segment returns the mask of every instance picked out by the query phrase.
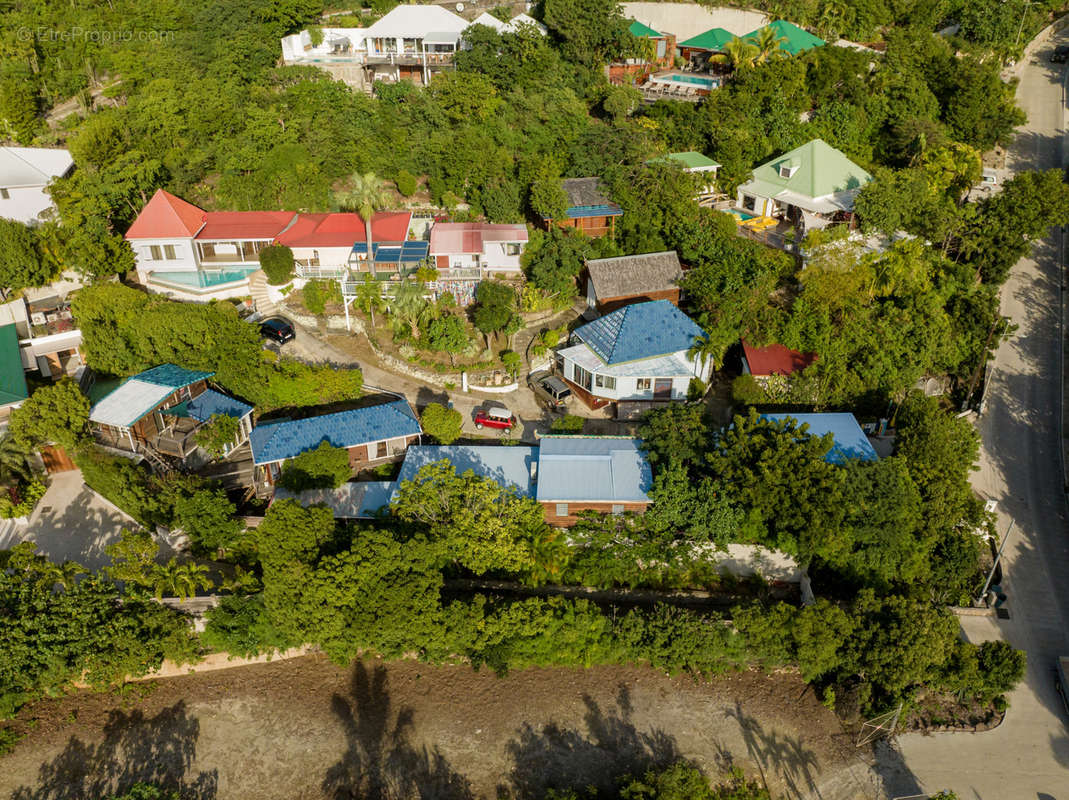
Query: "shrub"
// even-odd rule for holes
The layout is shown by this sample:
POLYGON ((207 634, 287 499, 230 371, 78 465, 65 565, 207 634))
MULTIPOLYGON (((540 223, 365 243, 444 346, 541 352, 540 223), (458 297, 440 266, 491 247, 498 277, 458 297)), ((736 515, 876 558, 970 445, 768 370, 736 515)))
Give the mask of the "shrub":
POLYGON ((323 295, 318 281, 313 280, 308 282, 302 290, 304 306, 311 312, 317 315, 322 314, 325 310, 326 301, 323 295))
POLYGON ((221 599, 219 606, 207 610, 207 624, 201 640, 212 650, 225 652, 235 656, 246 658, 277 650, 283 650, 298 644, 289 640, 275 627, 266 611, 262 594, 247 596, 227 596, 221 599))
POLYGON ((292 250, 284 245, 272 245, 264 248, 260 251, 259 257, 260 265, 266 276, 268 283, 275 286, 284 284, 293 278, 294 270, 294 260, 292 250))
POLYGON ((29 515, 46 491, 45 485, 39 479, 35 479, 17 491, 18 501, 13 500, 9 493, 0 497, 0 518, 21 518, 29 515))
POLYGON ((209 422, 195 432, 194 438, 198 446, 202 447, 213 459, 220 459, 225 456, 228 451, 229 446, 233 444, 240 430, 240 419, 223 414, 212 414, 209 422))
POLYGON ((551 432, 556 433, 581 433, 584 426, 584 419, 576 415, 568 414, 553 421, 551 428, 551 432))
POLYGON ((462 414, 454 409, 449 409, 438 403, 430 403, 424 410, 421 419, 424 432, 432 436, 442 445, 449 445, 461 436, 463 419, 462 414))
POLYGON ((747 406, 760 404, 765 402, 765 391, 752 375, 744 374, 735 378, 732 384, 732 399, 736 404, 747 406))
POLYGON ((502 364, 506 371, 515 379, 518 374, 522 364, 522 357, 517 353, 510 350, 505 350, 501 355, 502 364))
POLYGON ((694 402, 702 399, 707 391, 707 385, 699 378, 695 377, 690 380, 688 385, 687 396, 688 401, 694 402))
POLYGON ((418 185, 418 181, 416 176, 406 170, 401 170, 396 174, 395 183, 399 192, 406 197, 410 197, 417 191, 418 185))
POLYGON ((319 488, 337 488, 347 481, 351 474, 348 451, 343 448, 337 448, 324 441, 315 449, 301 454, 284 465, 280 481, 281 486, 293 492, 319 488))

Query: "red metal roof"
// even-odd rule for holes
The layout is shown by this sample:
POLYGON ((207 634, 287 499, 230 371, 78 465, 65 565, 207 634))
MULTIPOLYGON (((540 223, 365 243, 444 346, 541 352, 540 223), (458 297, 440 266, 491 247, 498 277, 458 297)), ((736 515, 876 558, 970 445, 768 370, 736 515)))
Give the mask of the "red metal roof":
POLYGON ((206 212, 205 217, 205 224, 197 236, 197 240, 229 240, 274 239, 281 233, 295 220, 296 213, 288 211, 224 211, 220 212, 206 212))
POLYGON ((206 212, 199 208, 159 188, 136 218, 125 235, 127 239, 185 238, 194 237, 204 224, 206 212))
MULTIPOLYGON (((277 237, 278 243, 293 247, 349 247, 358 242, 366 242, 366 231, 364 221, 359 214, 346 212, 327 214, 298 214, 295 222, 277 237)), ((402 242, 406 240, 412 212, 399 212, 386 212, 375 215, 372 219, 372 236, 376 242, 402 242)))
POLYGON ((525 224, 456 223, 435 223, 431 230, 430 247, 430 255, 465 254, 482 254, 485 241, 503 242, 528 242, 528 232, 525 224))
POLYGON ((817 361, 819 356, 815 353, 802 353, 791 349, 779 344, 772 344, 765 347, 753 347, 743 338, 742 346, 751 374, 758 376, 775 375, 788 375, 803 370, 817 361))

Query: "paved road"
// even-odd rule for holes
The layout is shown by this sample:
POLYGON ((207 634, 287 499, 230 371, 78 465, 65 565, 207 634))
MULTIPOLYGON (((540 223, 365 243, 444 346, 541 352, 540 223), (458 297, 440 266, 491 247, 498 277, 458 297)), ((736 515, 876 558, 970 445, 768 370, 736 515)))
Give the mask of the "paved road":
MULTIPOLYGON (((1002 637, 1028 653, 1028 680, 1011 695, 1012 708, 1003 726, 990 733, 901 736, 899 744, 909 774, 901 773, 892 794, 953 789, 963 798, 1069 800, 1069 723, 1054 687, 1052 668, 1057 655, 1069 655, 1069 547, 1060 453, 1061 374, 1060 346, 1061 235, 1057 234, 1037 246, 1033 258, 1019 262, 1002 292, 1002 311, 1020 326, 1016 334, 998 349, 980 427, 983 443, 980 468, 973 481, 980 494, 999 501, 1001 531, 1014 519, 1017 527, 1005 550, 1003 590, 1009 595, 1010 620, 968 620, 964 632, 973 642, 1002 637)), ((1061 166, 1064 113, 1061 69, 1048 64, 1047 56, 1054 45, 1069 42, 1069 33, 1033 46, 1021 70, 1017 99, 1030 118, 1011 152, 1009 167, 1018 170, 1061 166)))

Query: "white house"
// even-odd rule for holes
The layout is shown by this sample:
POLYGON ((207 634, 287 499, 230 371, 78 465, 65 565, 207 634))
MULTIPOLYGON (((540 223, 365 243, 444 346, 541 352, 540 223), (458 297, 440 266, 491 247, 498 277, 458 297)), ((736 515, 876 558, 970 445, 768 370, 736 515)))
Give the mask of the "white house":
POLYGON ((527 226, 522 224, 461 223, 437 223, 431 228, 429 252, 438 272, 438 280, 432 289, 436 294, 451 293, 462 306, 473 302, 475 288, 479 281, 496 276, 504 278, 515 278, 521 275, 521 258, 529 237, 527 226))
POLYGON ((53 203, 46 187, 52 179, 65 177, 73 170, 74 162, 68 151, 63 149, 0 146, 0 217, 28 224, 41 222, 53 207, 53 203))
POLYGON ((490 27, 499 33, 516 32, 524 25, 529 25, 544 35, 548 32, 545 26, 525 13, 520 13, 513 17, 507 22, 502 21, 488 12, 483 12, 473 20, 472 25, 480 24, 490 27))
POLYGON ((853 212, 855 198, 860 188, 872 180, 871 174, 851 161, 846 155, 819 139, 815 139, 755 168, 751 179, 737 188, 737 207, 746 214, 786 219, 792 222, 803 222, 806 228, 822 227, 839 215, 853 212))
POLYGON ((664 401, 685 399, 692 378, 708 380, 712 367, 711 361, 689 356, 688 352, 704 334, 701 328, 668 300, 656 300, 624 306, 576 329, 571 335, 568 346, 556 351, 556 366, 559 373, 585 403, 594 408, 616 401, 664 401))

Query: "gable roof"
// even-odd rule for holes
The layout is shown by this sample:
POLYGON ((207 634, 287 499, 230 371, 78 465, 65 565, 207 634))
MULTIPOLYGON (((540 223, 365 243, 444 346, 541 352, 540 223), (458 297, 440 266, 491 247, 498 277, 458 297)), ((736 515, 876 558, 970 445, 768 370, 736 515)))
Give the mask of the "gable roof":
POLYGON ((500 34, 509 28, 509 23, 502 21, 488 12, 484 11, 472 21, 471 25, 484 25, 494 29, 500 34))
POLYGON ((194 205, 159 188, 142 209, 126 233, 125 239, 186 238, 194 237, 204 225, 206 212, 194 205))
POLYGON ((498 445, 470 446, 452 445, 448 446, 413 446, 408 448, 396 484, 399 489, 401 482, 412 480, 422 467, 444 459, 450 462, 459 476, 470 469, 477 476, 494 480, 502 487, 515 487, 523 496, 534 497, 533 465, 537 460, 538 448, 531 446, 504 446, 498 445))
POLYGON ((616 364, 661 356, 687 350, 693 345, 696 338, 704 335, 704 331, 692 320, 667 300, 657 300, 625 306, 576 329, 572 334, 584 343, 607 364, 616 364))
POLYGON ((678 282, 683 273, 676 251, 660 252, 590 260, 585 263, 598 300, 667 290, 678 288, 678 282))
POLYGON ((400 437, 421 434, 421 428, 406 400, 397 400, 388 403, 301 419, 262 423, 253 428, 250 439, 255 464, 260 465, 288 459, 318 447, 323 442, 328 442, 331 446, 343 448, 400 437))
POLYGON ((611 202, 604 190, 599 177, 570 178, 562 181, 562 187, 568 199, 569 206, 575 208, 607 205, 611 202))
POLYGON ((214 373, 189 370, 170 364, 164 364, 133 376, 102 398, 90 410, 90 421, 100 424, 118 427, 130 427, 170 397, 175 391, 211 377, 214 373))
POLYGON ((68 150, 62 149, 0 146, 0 187, 9 188, 44 186, 53 178, 66 175, 75 164, 68 150))
POLYGON ((18 336, 15 324, 8 324, 0 327, 0 406, 6 406, 24 401, 28 396, 28 392, 20 350, 18 336))
MULTIPOLYGON (((767 25, 773 30, 778 38, 787 40, 781 43, 780 50, 790 55, 795 55, 801 52, 825 45, 825 41, 792 23, 784 20, 776 20, 767 25)), ((761 27, 741 37, 750 43, 756 42, 761 27)))
POLYGON ((204 227, 196 235, 197 240, 247 240, 251 239, 272 240, 276 238, 292 224, 296 221, 296 213, 289 211, 221 211, 204 213, 204 227))
POLYGON ((629 437, 567 436, 548 435, 542 438, 539 445, 536 496, 539 502, 649 502, 648 492, 652 485, 652 472, 647 458, 640 446, 641 440, 629 437))
POLYGON ((666 154, 662 159, 678 163, 686 170, 698 170, 719 168, 721 165, 717 162, 701 153, 696 151, 684 151, 682 152, 666 154))
POLYGON ((844 412, 829 412, 827 413, 773 413, 761 415, 763 419, 781 421, 789 418, 795 420, 799 426, 808 425, 807 433, 819 437, 830 433, 833 437, 833 446, 825 457, 827 462, 843 466, 848 460, 873 461, 878 460, 878 456, 872 445, 868 440, 853 414, 844 412))
POLYGON ((636 37, 657 38, 663 38, 663 34, 634 19, 628 29, 631 35, 636 37))
POLYGON ((765 196, 774 196, 786 190, 802 198, 821 198, 848 192, 854 192, 872 180, 872 175, 849 159, 846 155, 819 139, 814 139, 753 169, 753 179, 743 186, 751 187, 759 194, 770 193, 765 196), (780 175, 780 166, 786 167, 793 166, 798 167, 790 178, 780 175))
POLYGON ((394 37, 424 38, 427 34, 449 32, 459 34, 470 24, 467 20, 439 5, 424 5, 409 4, 397 6, 367 28, 365 38, 394 37))
POLYGON ((433 255, 440 254, 480 254, 484 252, 486 242, 526 242, 530 238, 525 224, 457 223, 436 223, 431 230, 429 253, 433 255))
POLYGON ((677 44, 678 47, 684 47, 708 50, 716 52, 723 51, 728 42, 736 38, 734 34, 721 27, 715 27, 677 44))
POLYGON ((170 411, 177 416, 187 416, 200 422, 208 422, 214 414, 240 419, 255 410, 253 406, 212 389, 208 389, 190 400, 179 404, 170 411))
POLYGON ((804 353, 788 348, 783 345, 774 343, 764 347, 756 347, 749 344, 746 339, 742 339, 742 346, 745 358, 751 373, 756 376, 779 375, 789 375, 803 370, 815 363, 819 357, 815 352, 804 353))
MULTIPOLYGON (((358 242, 366 242, 366 228, 364 220, 359 214, 350 212, 298 214, 293 223, 275 237, 279 243, 291 247, 349 247, 358 242)), ((375 242, 402 242, 406 239, 412 215, 410 211, 377 213, 372 218, 372 237, 375 242)))

